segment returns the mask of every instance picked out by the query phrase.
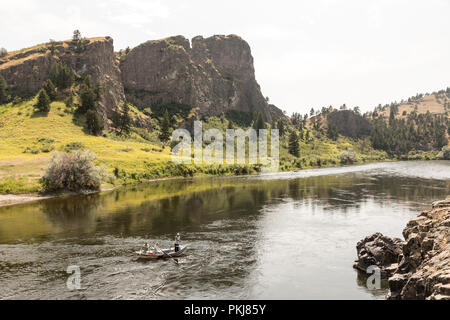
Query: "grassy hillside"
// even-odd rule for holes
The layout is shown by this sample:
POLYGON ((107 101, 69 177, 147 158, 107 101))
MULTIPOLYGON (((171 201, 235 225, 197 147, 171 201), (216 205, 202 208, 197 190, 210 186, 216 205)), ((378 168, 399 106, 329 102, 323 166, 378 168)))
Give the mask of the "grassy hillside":
MULTIPOLYGON (((431 94, 420 95, 410 98, 406 101, 401 101, 398 105, 398 112, 396 115, 396 119, 406 119, 408 115, 414 112, 418 114, 424 114, 428 112, 435 115, 445 115, 450 118, 450 91, 448 90, 446 91, 442 90, 431 94)), ((389 106, 385 106, 381 108, 379 106, 379 114, 389 119, 390 111, 389 106)))
MULTIPOLYGON (((36 113, 34 106, 36 100, 32 99, 18 104, 11 103, 0 106, 0 193, 22 193, 37 192, 40 187, 39 180, 48 164, 52 151, 65 151, 76 146, 91 150, 97 155, 97 164, 105 166, 111 173, 116 172, 117 183, 138 181, 142 179, 183 175, 179 170, 175 170, 170 162, 170 148, 161 146, 157 141, 152 142, 143 138, 135 132, 125 139, 107 132, 102 136, 93 136, 85 133, 83 119, 75 117, 70 109, 62 102, 52 102, 49 114, 36 113)), ((312 131, 310 140, 300 142, 300 157, 296 158, 288 153, 288 133, 281 139, 280 164, 281 170, 290 170, 339 165, 339 153, 349 149, 355 150, 360 162, 386 159, 386 154, 372 149, 366 140, 355 141, 341 136, 336 142, 328 139, 320 133, 312 131)), ((205 119, 204 128, 216 128, 224 130, 228 127, 228 120, 213 117, 205 119)), ((194 168, 188 173, 196 175, 234 173, 215 167, 194 168)), ((251 171, 239 170, 239 174, 251 173, 251 171)))
POLYGON ((38 191, 38 180, 42 175, 50 159, 52 151, 64 151, 72 143, 81 143, 85 148, 93 151, 98 157, 98 164, 103 164, 111 171, 115 168, 126 171, 137 171, 144 168, 148 163, 158 163, 170 161, 170 150, 162 148, 145 140, 136 134, 132 134, 130 138, 124 140, 114 136, 99 137, 86 134, 81 124, 75 120, 73 115, 62 102, 55 102, 51 104, 51 111, 45 115, 35 112, 33 107, 35 99, 15 105, 9 104, 0 106, 0 193, 7 193, 8 191, 23 192, 38 191))

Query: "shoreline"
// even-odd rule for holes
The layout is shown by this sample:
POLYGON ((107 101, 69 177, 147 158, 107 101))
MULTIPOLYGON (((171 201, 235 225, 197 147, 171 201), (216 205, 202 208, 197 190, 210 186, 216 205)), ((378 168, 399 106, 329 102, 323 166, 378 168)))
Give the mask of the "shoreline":
MULTIPOLYGON (((146 183, 174 180, 199 179, 203 178, 226 177, 222 175, 198 175, 200 176, 186 177, 171 177, 157 178, 133 182, 134 183, 121 184, 111 187, 102 189, 98 191, 71 193, 64 193, 49 195, 39 195, 39 193, 23 194, 0 194, 0 208, 13 206, 37 201, 50 199, 61 198, 64 196, 71 196, 95 194, 113 191, 119 188, 126 186, 148 184, 146 183)), ((384 160, 382 161, 373 161, 361 163, 356 163, 351 165, 337 166, 329 166, 288 171, 280 171, 277 173, 290 173, 288 172, 296 173, 308 170, 317 170, 335 168, 353 167, 377 163, 384 163, 401 162, 405 160, 384 160)), ((249 175, 230 175, 227 177, 234 177, 257 176, 262 174, 261 173, 257 174, 249 175)), ((417 160, 408 160, 411 161, 419 161, 417 160)), ((435 161, 433 160, 424 160, 427 161, 435 161)))
POLYGON ((42 200, 61 198, 64 196, 74 196, 81 195, 98 194, 106 192, 113 191, 117 189, 125 186, 143 184, 154 182, 173 180, 187 179, 183 177, 167 177, 165 178, 160 178, 147 180, 130 184, 122 184, 109 188, 102 189, 98 191, 87 192, 69 193, 64 193, 52 195, 39 195, 38 193, 34 194, 0 194, 0 208, 7 207, 34 202, 42 200))

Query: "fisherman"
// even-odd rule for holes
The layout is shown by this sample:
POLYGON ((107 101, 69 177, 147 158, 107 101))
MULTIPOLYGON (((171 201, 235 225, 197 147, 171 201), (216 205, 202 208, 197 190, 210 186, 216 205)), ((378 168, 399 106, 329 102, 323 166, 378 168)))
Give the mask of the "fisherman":
POLYGON ((174 244, 175 249, 175 253, 179 252, 180 248, 180 242, 181 240, 180 235, 178 232, 175 238, 175 246, 174 244))

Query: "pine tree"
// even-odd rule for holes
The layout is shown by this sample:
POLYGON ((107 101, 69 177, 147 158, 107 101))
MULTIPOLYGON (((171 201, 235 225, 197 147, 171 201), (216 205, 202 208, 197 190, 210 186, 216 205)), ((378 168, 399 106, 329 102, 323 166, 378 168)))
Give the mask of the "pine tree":
POLYGON ((263 116, 261 112, 258 112, 256 116, 256 120, 254 122, 253 129, 258 130, 256 131, 267 128, 266 127, 265 122, 263 116))
POLYGON ((55 85, 57 87, 61 89, 65 89, 69 87, 73 84, 75 75, 72 69, 65 64, 63 63, 57 63, 52 66, 50 73, 50 79, 55 85))
POLYGON ((47 90, 41 89, 39 93, 37 102, 36 106, 39 111, 42 112, 49 112, 50 110, 50 105, 51 101, 46 91, 47 90))
POLYGON ((289 147, 288 149, 290 154, 296 157, 299 157, 300 155, 299 138, 295 130, 293 130, 289 136, 289 147))
POLYGON ((90 134, 95 135, 97 135, 101 134, 104 127, 104 123, 103 121, 96 112, 92 110, 88 110, 86 114, 86 122, 87 130, 90 134))
POLYGON ((79 106, 77 111, 82 114, 84 114, 89 110, 91 110, 96 111, 100 97, 99 95, 98 86, 94 89, 92 83, 91 78, 89 75, 85 80, 81 86, 80 92, 79 97, 80 95, 80 106, 79 106))
POLYGON ((6 103, 7 101, 7 91, 6 93, 7 85, 5 80, 0 74, 0 104, 6 103))
POLYGON ((117 130, 120 135, 124 134, 128 135, 130 133, 131 129, 131 125, 132 123, 131 118, 129 114, 130 108, 128 104, 125 104, 120 112, 115 112, 115 113, 113 117, 113 122, 112 126, 117 130))
POLYGON ((56 98, 56 89, 52 81, 50 80, 49 80, 44 84, 43 88, 46 92, 50 100, 50 101, 54 101, 56 98))
POLYGON ((164 113, 163 118, 161 122, 161 131, 160 138, 162 141, 163 142, 167 142, 170 138, 170 130, 171 122, 167 108, 164 113))
POLYGON ((338 135, 338 131, 337 127, 333 124, 331 122, 328 126, 327 134, 328 138, 329 138, 335 141, 338 139, 339 133, 338 135))
POLYGON ((72 108, 72 107, 74 104, 74 94, 72 90, 71 90, 69 95, 65 102, 65 103, 68 108, 72 108))
POLYGON ((280 137, 282 137, 286 134, 285 133, 286 130, 284 121, 281 118, 279 121, 278 119, 277 128, 278 128, 280 137))

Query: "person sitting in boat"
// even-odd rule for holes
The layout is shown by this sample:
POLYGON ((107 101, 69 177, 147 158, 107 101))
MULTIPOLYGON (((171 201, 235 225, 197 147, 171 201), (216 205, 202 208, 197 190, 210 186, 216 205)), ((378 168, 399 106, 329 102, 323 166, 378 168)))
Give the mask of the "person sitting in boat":
POLYGON ((179 233, 177 233, 175 240, 175 246, 174 244, 175 252, 175 253, 179 252, 180 248, 180 244, 181 238, 179 233))
POLYGON ((162 251, 159 247, 159 243, 157 242, 154 246, 154 254, 158 254, 163 252, 162 251))
POLYGON ((146 253, 147 252, 148 252, 150 248, 149 249, 149 245, 150 244, 146 243, 142 246, 142 251, 146 253))

